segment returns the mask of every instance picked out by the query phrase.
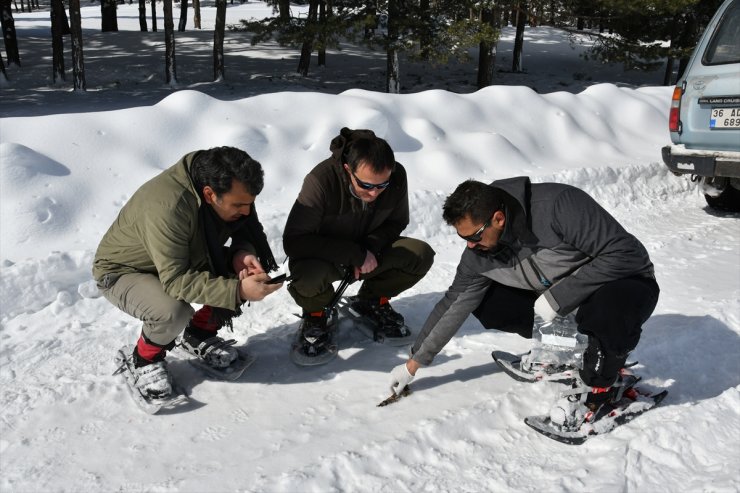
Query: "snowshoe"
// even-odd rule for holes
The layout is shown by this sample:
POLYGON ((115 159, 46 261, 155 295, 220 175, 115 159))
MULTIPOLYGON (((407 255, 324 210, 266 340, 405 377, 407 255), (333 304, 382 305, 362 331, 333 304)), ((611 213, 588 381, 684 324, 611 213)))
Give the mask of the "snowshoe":
MULTIPOLYGON (((129 393, 137 406, 148 414, 155 414, 163 408, 173 408, 188 402, 188 396, 172 380, 170 375, 166 371, 165 361, 153 364, 150 372, 143 372, 135 367, 133 353, 136 346, 126 345, 119 349, 114 358, 117 368, 113 375, 121 375, 125 382, 129 393), (144 385, 144 375, 151 377, 154 376, 157 380, 166 379, 169 385, 156 385, 157 389, 163 392, 158 395, 145 391, 148 385, 144 385), (169 392, 165 391, 165 387, 169 387, 169 392)), ((147 378, 149 384, 151 380, 147 378)))
POLYGON ((592 394, 588 392, 589 388, 577 388, 562 394, 561 398, 551 410, 549 415, 532 416, 525 418, 524 422, 538 432, 548 437, 566 444, 580 445, 594 436, 604 434, 646 412, 658 405, 667 395, 667 389, 653 394, 635 387, 640 378, 633 375, 624 375, 619 384, 609 389, 614 393, 598 405, 588 405, 588 399, 592 394))
POLYGON ((568 365, 547 364, 533 365, 522 365, 522 358, 530 354, 516 355, 502 351, 493 351, 492 356, 497 365, 508 375, 516 380, 524 382, 529 382, 548 381, 560 383, 571 383, 578 375, 578 369, 568 365))
POLYGON ((343 316, 353 321, 354 327, 367 337, 374 341, 393 346, 403 346, 412 343, 412 331, 405 325, 403 316, 394 310, 389 303, 379 303, 354 297, 342 298, 338 308, 343 316))
POLYGON ((337 313, 334 309, 330 317, 319 317, 308 315, 304 316, 291 348, 290 357, 293 362, 300 366, 313 366, 325 364, 335 358, 338 352, 337 337, 337 313))
MULTIPOLYGON (((518 381, 532 383, 542 381, 570 384, 578 377, 579 372, 579 368, 566 364, 550 364, 544 363, 534 364, 530 361, 524 361, 529 354, 516 355, 503 351, 493 351, 492 356, 497 365, 508 375, 518 381)), ((635 361, 626 363, 624 368, 630 368, 639 362, 635 361)))

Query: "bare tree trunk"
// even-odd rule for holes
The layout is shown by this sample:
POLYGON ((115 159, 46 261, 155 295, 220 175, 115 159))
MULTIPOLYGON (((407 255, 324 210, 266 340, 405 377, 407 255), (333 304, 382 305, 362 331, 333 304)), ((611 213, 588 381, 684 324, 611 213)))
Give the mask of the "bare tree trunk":
POLYGON ((177 83, 176 70, 175 45, 174 25, 172 0, 163 0, 164 27, 165 31, 166 67, 165 79, 166 83, 171 85, 177 83))
POLYGON ((64 35, 69 35, 71 31, 70 30, 69 21, 67 15, 66 9, 64 8, 64 4, 63 0, 62 0, 61 17, 61 33, 64 37, 64 35))
POLYGON ((201 29, 201 19, 200 4, 200 0, 193 0, 193 7, 194 15, 193 20, 194 24, 194 28, 199 29, 201 29))
POLYGON ((226 0, 216 0, 216 14, 214 36, 213 54, 214 66, 214 80, 220 80, 224 78, 224 56, 223 49, 225 30, 226 0))
POLYGON ((51 0, 51 10, 50 14, 51 18, 52 46, 52 80, 55 84, 58 79, 65 80, 65 73, 63 51, 63 37, 61 31, 61 22, 63 7, 62 0, 51 0))
POLYGON ((400 76, 400 68, 397 45, 399 38, 398 18, 400 13, 399 11, 398 0, 388 0, 388 43, 386 51, 387 61, 387 71, 386 92, 394 94, 399 94, 401 89, 400 76))
POLYGON ((70 0, 70 18, 72 53, 73 74, 74 88, 76 90, 86 91, 86 84, 84 68, 83 49, 80 6, 80 0, 70 0))
POLYGON ((386 93, 399 94, 401 89, 400 78, 400 67, 397 48, 387 48, 387 76, 386 93))
POLYGON ((527 6, 525 2, 519 2, 519 8, 517 18, 515 41, 513 55, 512 72, 522 72, 522 56, 524 40, 524 33, 526 18, 527 6))
POLYGON ((151 6, 152 28, 152 32, 156 32, 158 31, 157 26, 156 5, 156 0, 151 0, 151 6))
POLYGON ((278 0, 279 16, 280 19, 286 21, 290 19, 290 0, 278 0))
POLYGON ((0 0, 0 21, 8 62, 8 67, 12 64, 19 66, 21 65, 20 60, 16 33, 10 0, 0 0))
MULTIPOLYGON (((480 89, 489 86, 493 83, 495 60, 497 47, 497 43, 481 42, 479 48, 479 60, 478 67, 477 88, 480 89)), ((483 9, 481 17, 481 22, 489 25, 495 27, 495 12, 490 9, 483 9)))
POLYGON ((139 0, 139 5, 138 9, 139 13, 139 23, 141 32, 147 32, 148 30, 146 16, 146 0, 139 0))
POLYGON ((675 59, 670 56, 667 58, 666 69, 664 73, 663 85, 667 86, 672 85, 672 79, 674 64, 675 59))
POLYGON ((432 35, 426 23, 427 20, 431 18, 430 7, 430 0, 420 0, 419 4, 420 16, 424 23, 421 28, 420 38, 419 36, 421 58, 426 61, 428 61, 430 57, 430 47, 432 43, 432 35))
POLYGON ((0 72, 4 81, 8 81, 7 72, 6 74, 5 64, 2 57, 2 53, 0 51, 0 72))
POLYGON ((117 4, 116 0, 101 0, 101 19, 102 21, 101 32, 118 32, 117 17, 117 4))
POLYGON ((319 0, 319 38, 318 61, 318 66, 326 66, 326 24, 327 20, 326 5, 326 0, 319 0))
POLYGON ((180 16, 178 28, 178 32, 183 32, 186 30, 187 18, 188 4, 188 0, 181 0, 180 7, 180 16))
POLYGON ((303 76, 307 76, 310 64, 311 54, 313 50, 313 46, 318 9, 319 0, 310 0, 309 5, 309 9, 306 26, 304 27, 303 40, 297 72, 303 76))

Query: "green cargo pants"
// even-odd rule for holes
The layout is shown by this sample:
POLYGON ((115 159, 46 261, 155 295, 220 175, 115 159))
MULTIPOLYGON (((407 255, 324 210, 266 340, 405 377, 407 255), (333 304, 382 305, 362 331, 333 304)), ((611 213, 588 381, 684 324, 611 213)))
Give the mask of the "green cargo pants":
MULTIPOLYGON (((431 268, 435 252, 427 243, 417 239, 401 237, 382 252, 378 261, 378 267, 370 273, 361 275, 362 285, 358 293, 359 298, 378 299, 382 297, 394 297, 417 283, 431 268)), ((344 279, 345 273, 336 265, 321 259, 291 259, 289 266, 293 280, 288 288, 289 293, 305 313, 321 311, 331 300, 334 294, 332 282, 344 279)))
POLYGON ((131 273, 121 275, 117 277, 109 275, 105 276, 98 282, 98 286, 103 296, 110 302, 124 312, 143 322, 143 334, 153 343, 161 346, 165 346, 172 342, 185 328, 194 314, 194 310, 189 303, 174 299, 165 292, 158 277, 152 274, 131 273))

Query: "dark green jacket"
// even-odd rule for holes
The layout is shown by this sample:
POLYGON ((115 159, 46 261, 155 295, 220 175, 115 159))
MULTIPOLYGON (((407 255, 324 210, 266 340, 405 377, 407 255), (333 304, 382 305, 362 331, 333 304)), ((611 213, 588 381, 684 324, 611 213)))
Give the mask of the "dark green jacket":
POLYGON ((283 236, 283 244, 286 255, 293 260, 304 258, 316 258, 325 260, 339 266, 362 266, 367 251, 371 251, 380 259, 382 250, 396 241, 409 222, 408 188, 405 169, 397 162, 390 179, 390 184, 373 203, 364 203, 350 192, 350 181, 341 161, 343 147, 339 137, 331 141, 332 156, 319 164, 306 176, 301 190, 287 220, 283 236))
MULTIPOLYGON (((95 256, 93 267, 93 277, 99 281, 107 274, 114 276, 129 273, 149 273, 158 276, 166 293, 179 300, 235 310, 241 303, 238 293, 238 279, 215 276, 199 214, 201 200, 188 173, 197 151, 185 156, 176 164, 141 186, 123 207, 118 216, 102 239, 95 256)), ((254 248, 240 230, 232 236, 231 251, 246 250, 254 253, 254 248)), ((222 245, 227 241, 229 235, 224 228, 219 239, 222 245)))

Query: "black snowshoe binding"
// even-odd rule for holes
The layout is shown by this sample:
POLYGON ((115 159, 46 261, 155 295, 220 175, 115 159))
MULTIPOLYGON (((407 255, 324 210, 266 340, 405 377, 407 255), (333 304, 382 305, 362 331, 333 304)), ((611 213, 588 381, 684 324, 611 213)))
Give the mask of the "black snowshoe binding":
POLYGON ((617 427, 630 421, 641 414, 657 406, 668 395, 666 390, 653 394, 639 389, 635 386, 641 378, 623 371, 616 383, 608 388, 595 388, 586 386, 580 379, 576 379, 572 389, 561 394, 560 398, 551 409, 549 415, 531 416, 524 419, 526 424, 545 436, 567 444, 581 444, 593 436, 607 433, 617 427))
POLYGON ((226 340, 209 332, 193 327, 188 327, 178 342, 178 346, 186 353, 196 357, 190 359, 189 362, 215 378, 225 380, 237 380, 243 373, 256 359, 242 348, 233 347, 236 342, 233 338, 226 340))
POLYGON ((410 330, 405 324, 403 316, 394 310, 389 302, 382 303, 378 300, 360 298, 355 296, 344 299, 341 306, 343 314, 353 320, 357 329, 375 341, 384 343, 393 346, 402 346, 410 343, 412 334, 410 330))
POLYGON ((188 398, 180 388, 174 384, 167 369, 166 363, 163 358, 155 362, 145 362, 138 354, 134 345, 126 345, 118 350, 114 360, 117 366, 114 375, 121 375, 131 396, 138 407, 148 414, 155 414, 163 408, 170 408, 186 402, 188 398))
POLYGON ((302 321, 291 349, 291 360, 296 364, 302 366, 311 366, 324 364, 336 357, 338 350, 336 339, 337 332, 336 327, 337 313, 335 308, 330 315, 318 315, 304 314, 302 321))

